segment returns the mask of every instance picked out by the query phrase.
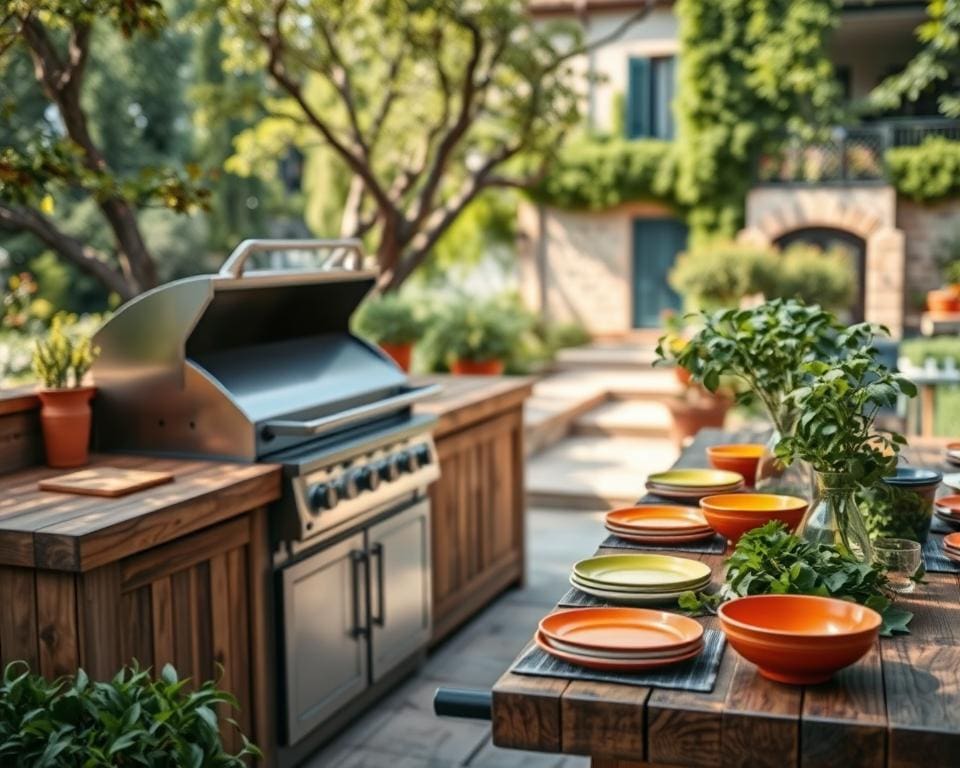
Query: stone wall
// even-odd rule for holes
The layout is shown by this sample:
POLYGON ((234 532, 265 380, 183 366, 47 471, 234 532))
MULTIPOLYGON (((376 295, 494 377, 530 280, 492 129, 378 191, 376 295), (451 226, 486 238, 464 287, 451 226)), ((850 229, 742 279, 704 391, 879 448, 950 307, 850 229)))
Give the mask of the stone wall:
POLYGON ((632 220, 639 217, 658 217, 672 215, 669 209, 659 205, 638 203, 600 212, 570 211, 552 208, 541 208, 524 201, 520 207, 518 225, 519 237, 520 286, 526 304, 552 321, 580 323, 595 335, 619 335, 632 330, 632 220))
POLYGON ((905 284, 907 325, 914 326, 919 325, 919 315, 923 311, 926 291, 939 287, 942 282, 937 258, 948 239, 960 239, 960 199, 929 205, 920 204, 904 198, 899 198, 897 211, 897 224, 904 233, 906 240, 906 277, 905 284))

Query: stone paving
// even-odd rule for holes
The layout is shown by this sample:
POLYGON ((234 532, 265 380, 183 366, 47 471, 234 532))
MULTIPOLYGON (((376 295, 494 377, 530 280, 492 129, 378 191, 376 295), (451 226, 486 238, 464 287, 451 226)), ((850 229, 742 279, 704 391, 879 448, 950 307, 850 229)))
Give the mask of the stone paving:
POLYGON ((530 639, 532 629, 565 590, 571 562, 590 554, 602 537, 602 514, 531 509, 528 513, 528 575, 526 587, 506 592, 501 598, 432 653, 419 672, 304 765, 315 768, 588 768, 588 758, 504 750, 491 745, 489 722, 436 717, 432 711, 432 695, 438 686, 489 688, 530 639))

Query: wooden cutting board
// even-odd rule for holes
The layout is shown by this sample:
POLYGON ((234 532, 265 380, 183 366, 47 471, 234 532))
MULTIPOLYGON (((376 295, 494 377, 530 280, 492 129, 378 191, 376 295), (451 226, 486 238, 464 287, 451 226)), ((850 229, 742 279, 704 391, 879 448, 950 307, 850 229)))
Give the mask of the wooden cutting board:
POLYGON ((173 481, 174 477, 170 473, 103 466, 83 470, 39 481, 38 486, 40 490, 107 497, 118 497, 148 488, 173 481))

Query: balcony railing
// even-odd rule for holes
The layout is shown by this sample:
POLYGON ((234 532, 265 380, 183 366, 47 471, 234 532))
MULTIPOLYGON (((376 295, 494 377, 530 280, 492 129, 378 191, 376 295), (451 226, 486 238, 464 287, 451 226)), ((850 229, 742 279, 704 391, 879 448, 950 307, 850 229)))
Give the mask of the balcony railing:
POLYGON ((756 181, 765 184, 873 183, 886 181, 885 152, 892 147, 917 145, 933 135, 960 141, 960 121, 944 119, 892 119, 858 126, 833 129, 829 137, 820 141, 805 141, 794 138, 786 139, 777 151, 760 155, 756 167, 756 181))

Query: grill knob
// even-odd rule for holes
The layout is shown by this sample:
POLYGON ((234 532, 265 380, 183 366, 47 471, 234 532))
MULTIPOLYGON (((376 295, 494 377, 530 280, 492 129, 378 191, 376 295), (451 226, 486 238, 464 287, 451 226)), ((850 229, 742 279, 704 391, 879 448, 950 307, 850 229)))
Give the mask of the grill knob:
POLYGON ((395 480, 399 477, 400 471, 398 462, 396 456, 389 456, 381 461, 378 467, 377 472, 380 479, 387 481, 391 481, 395 480))
POLYGON ((353 499, 357 497, 359 493, 358 483, 353 472, 342 477, 337 481, 336 486, 337 492, 340 498, 353 499))
POLYGON ((419 467, 418 459, 414 453, 409 451, 403 451, 398 456, 398 463, 402 472, 409 473, 416 471, 419 467))
POLYGON ((357 470, 355 474, 356 484, 360 491, 375 491, 379 485, 380 479, 380 474, 369 467, 364 467, 357 470))
POLYGON ((424 466, 429 465, 432 461, 432 455, 429 446, 426 444, 421 444, 415 448, 414 452, 419 466, 424 466))
POLYGON ((327 483, 320 483, 313 486, 309 492, 309 500, 311 507, 316 510, 329 509, 335 506, 339 500, 337 491, 335 487, 327 483))

